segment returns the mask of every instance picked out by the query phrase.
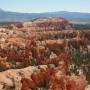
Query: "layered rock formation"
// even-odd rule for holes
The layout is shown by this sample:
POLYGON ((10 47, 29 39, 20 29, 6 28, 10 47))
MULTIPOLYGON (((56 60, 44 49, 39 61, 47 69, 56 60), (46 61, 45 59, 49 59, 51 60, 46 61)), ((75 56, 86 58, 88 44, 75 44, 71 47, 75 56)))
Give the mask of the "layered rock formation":
POLYGON ((2 26, 0 26, 0 90, 36 90, 40 89, 45 90, 85 90, 87 83, 86 79, 83 73, 81 75, 79 70, 83 71, 83 67, 85 69, 88 74, 90 65, 88 61, 90 57, 90 48, 87 47, 90 46, 90 32, 88 31, 82 32, 74 30, 72 30, 71 26, 70 26, 68 21, 63 18, 59 17, 50 18, 52 17, 47 18, 43 17, 45 18, 39 18, 35 20, 29 22, 19 23, 9 24, 2 26), (80 56, 75 56, 78 55, 80 56))
POLYGON ((63 30, 71 29, 71 28, 68 21, 63 18, 57 17, 52 18, 50 17, 48 18, 44 17, 46 18, 41 18, 37 19, 32 22, 28 22, 24 23, 24 26, 29 28, 31 30, 37 30, 41 31, 44 30, 61 30, 65 29, 63 30))

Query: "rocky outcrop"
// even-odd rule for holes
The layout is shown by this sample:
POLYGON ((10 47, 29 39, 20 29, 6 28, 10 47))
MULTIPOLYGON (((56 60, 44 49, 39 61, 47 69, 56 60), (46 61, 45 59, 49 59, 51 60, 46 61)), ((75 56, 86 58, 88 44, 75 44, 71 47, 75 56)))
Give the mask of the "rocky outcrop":
POLYGON ((67 90, 85 90, 87 83, 85 79, 85 77, 82 73, 80 76, 70 75, 72 76, 66 75, 65 76, 65 72, 64 74, 61 69, 61 72, 59 67, 55 68, 54 66, 49 66, 48 68, 48 65, 41 65, 39 66, 30 66, 26 68, 20 69, 15 69, 17 70, 12 69, 2 72, 0 72, 0 90, 31 90, 33 87, 34 89, 35 90, 35 88, 39 87, 43 84, 41 83, 46 83, 44 82, 45 80, 49 81, 49 89, 47 90, 62 90, 63 87, 63 89, 65 88, 67 90), (77 87, 74 87, 75 86, 77 87))
POLYGON ((63 30, 71 29, 71 28, 68 21, 63 18, 59 17, 53 17, 55 18, 48 17, 50 18, 43 17, 45 18, 40 18, 35 20, 32 22, 26 22, 24 23, 24 27, 27 27, 31 30, 36 30, 40 31, 45 30, 61 30, 65 29, 63 30))
MULTIPOLYGON (((30 77, 34 71, 40 70, 38 68, 38 67, 33 66, 29 66, 29 67, 21 69, 14 69, 16 70, 12 69, 2 72, 0 72, 0 90, 13 90, 14 87, 14 90, 21 90, 21 80, 23 77, 26 78, 30 78, 30 77)), ((44 65, 40 67, 46 68, 47 66, 48 65, 44 65)))

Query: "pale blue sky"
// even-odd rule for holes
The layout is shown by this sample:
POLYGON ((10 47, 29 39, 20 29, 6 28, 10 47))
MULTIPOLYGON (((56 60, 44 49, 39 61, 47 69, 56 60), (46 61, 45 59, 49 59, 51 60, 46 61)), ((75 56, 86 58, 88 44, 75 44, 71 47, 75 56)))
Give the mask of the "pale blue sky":
POLYGON ((8 11, 23 12, 33 13, 38 12, 46 12, 61 11, 65 11, 80 12, 89 12, 90 14, 90 0, 0 0, 0 8, 1 8, 8 11))

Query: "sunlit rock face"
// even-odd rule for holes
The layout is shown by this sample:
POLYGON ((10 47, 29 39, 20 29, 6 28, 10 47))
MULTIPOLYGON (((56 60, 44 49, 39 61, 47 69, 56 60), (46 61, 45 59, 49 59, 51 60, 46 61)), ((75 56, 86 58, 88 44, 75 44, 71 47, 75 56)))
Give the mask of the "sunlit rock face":
POLYGON ((89 86, 87 86, 86 76, 83 75, 87 75, 84 72, 82 73, 83 70, 80 71, 79 69, 83 68, 85 62, 85 69, 88 73, 89 71, 88 67, 88 63, 84 61, 90 60, 89 59, 90 45, 89 41, 90 39, 90 33, 88 29, 88 31, 84 31, 76 30, 72 29, 69 23, 66 19, 59 17, 52 17, 54 18, 48 17, 49 18, 43 17, 45 18, 39 18, 29 22, 22 22, 18 23, 10 24, 9 23, 1 26, 0 29, 0 90, 86 90, 90 90, 89 86), (75 66, 74 63, 76 64, 77 60, 81 62, 80 63, 78 62, 75 66), (78 67, 76 66, 80 67, 81 68, 76 68, 78 67), (78 66, 78 65, 82 65, 80 66, 78 66), (80 57, 77 56, 79 55, 80 57))
POLYGON ((70 25, 69 24, 68 20, 65 19, 60 17, 52 17, 54 18, 50 17, 48 18, 46 17, 42 18, 39 18, 31 22, 26 22, 24 23, 24 27, 27 27, 31 29, 32 30, 64 30, 71 29, 70 25))

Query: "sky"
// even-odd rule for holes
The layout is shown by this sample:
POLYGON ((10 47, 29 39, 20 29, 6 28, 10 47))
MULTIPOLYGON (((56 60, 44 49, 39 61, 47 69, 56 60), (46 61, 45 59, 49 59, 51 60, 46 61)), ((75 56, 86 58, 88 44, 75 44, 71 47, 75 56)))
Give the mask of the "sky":
POLYGON ((86 12, 90 13, 90 0, 0 0, 0 8, 5 10, 7 11, 20 12, 29 13, 33 13, 48 12, 63 11, 80 12, 86 12))

